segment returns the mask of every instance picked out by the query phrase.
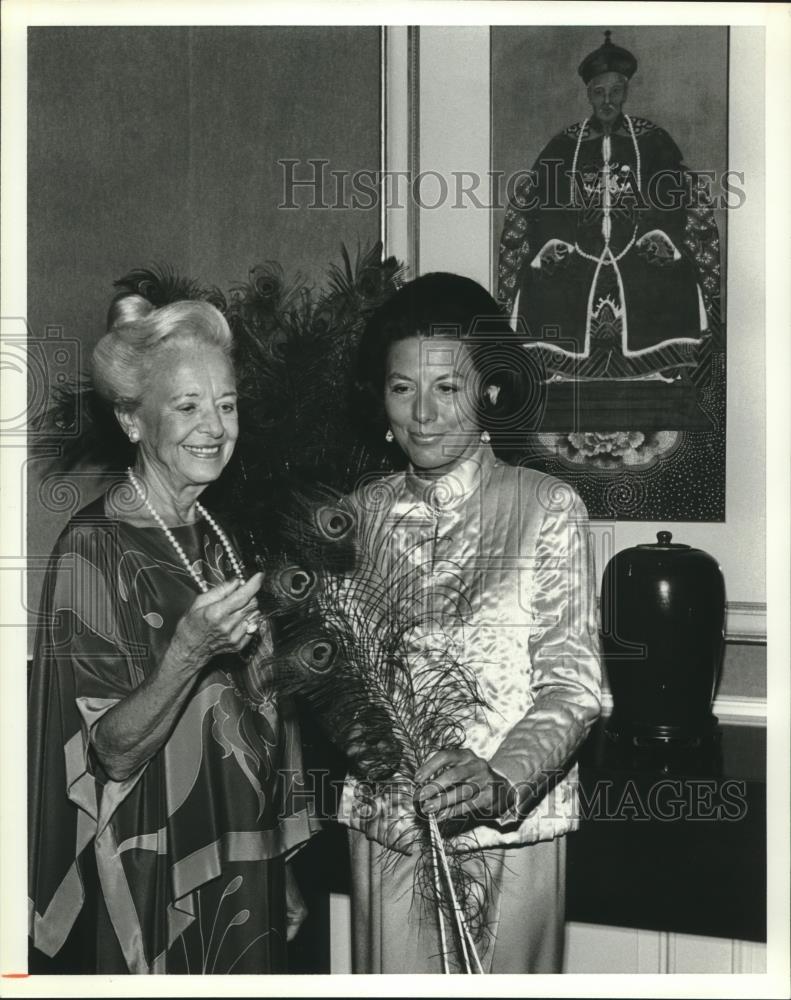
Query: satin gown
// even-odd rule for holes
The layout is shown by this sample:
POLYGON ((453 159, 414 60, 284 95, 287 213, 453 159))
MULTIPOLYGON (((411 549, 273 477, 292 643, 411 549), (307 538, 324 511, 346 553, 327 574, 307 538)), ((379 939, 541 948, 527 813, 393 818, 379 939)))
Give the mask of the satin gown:
MULTIPOLYGON (((437 597, 430 619, 440 623, 474 671, 486 703, 467 724, 465 743, 517 789, 517 805, 507 816, 475 826, 465 840, 485 852, 488 866, 487 928, 477 947, 485 972, 560 972, 564 911, 564 835, 578 825, 574 755, 600 711, 600 663, 592 547, 584 505, 569 486, 545 475, 499 462, 488 445, 481 445, 475 454, 440 480, 423 481, 407 471, 358 490, 354 500, 370 554, 384 573, 406 552, 418 572, 431 575, 437 597), (443 579, 461 580, 466 613, 462 616, 443 605, 443 579)), ((393 855, 372 839, 372 827, 355 807, 355 781, 348 780, 339 816, 350 828, 352 871, 353 962, 355 972, 426 972, 461 971, 456 955, 443 962, 436 913, 413 892, 415 856, 393 855)))

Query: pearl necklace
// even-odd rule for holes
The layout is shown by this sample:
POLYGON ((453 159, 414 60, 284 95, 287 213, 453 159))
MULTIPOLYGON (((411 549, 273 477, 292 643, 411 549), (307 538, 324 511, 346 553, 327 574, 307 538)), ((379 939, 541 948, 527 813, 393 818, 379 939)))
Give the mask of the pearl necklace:
MULTIPOLYGON (((164 520, 149 501, 140 483, 134 474, 131 468, 127 468, 127 475, 134 489, 153 518, 162 529, 188 572, 195 582, 202 593, 208 592, 209 586, 204 577, 190 561, 185 551, 169 527, 165 524, 164 520)), ((236 576, 241 583, 245 581, 242 564, 237 557, 226 534, 201 503, 196 501, 196 510, 211 526, 219 538, 236 576)))

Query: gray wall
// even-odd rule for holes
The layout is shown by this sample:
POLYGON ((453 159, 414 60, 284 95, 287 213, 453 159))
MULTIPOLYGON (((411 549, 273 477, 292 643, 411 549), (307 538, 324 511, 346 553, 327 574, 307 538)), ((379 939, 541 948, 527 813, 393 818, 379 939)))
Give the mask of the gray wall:
MULTIPOLYGON (((379 32, 377 27, 127 28, 31 28, 28 44, 28 321, 34 338, 44 337, 48 327, 57 327, 84 361, 102 330, 114 280, 131 268, 160 260, 197 279, 227 289, 234 282, 244 280, 251 265, 270 259, 280 261, 288 275, 299 270, 318 282, 330 261, 338 261, 341 241, 353 248, 379 238, 379 210, 281 210, 282 171, 277 159, 330 159, 330 169, 379 169, 380 91, 379 32)), ((71 501, 48 510, 38 494, 43 461, 32 459, 28 468, 28 556, 45 556, 72 508, 71 501)), ((41 573, 30 574, 30 606, 37 606, 41 573)), ((90 479, 80 486, 85 501, 98 489, 90 479)))

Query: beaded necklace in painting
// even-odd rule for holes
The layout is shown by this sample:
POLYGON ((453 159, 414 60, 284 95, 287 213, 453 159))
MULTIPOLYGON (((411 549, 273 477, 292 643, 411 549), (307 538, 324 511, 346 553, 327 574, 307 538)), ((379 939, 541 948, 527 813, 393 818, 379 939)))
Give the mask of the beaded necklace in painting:
MULTIPOLYGON (((612 252, 610 242, 612 228, 610 195, 611 147, 611 138, 609 134, 605 134, 602 139, 603 179, 604 200, 602 218, 603 250, 599 256, 587 252, 580 247, 579 242, 575 240, 574 249, 582 257, 596 264, 595 272, 592 280, 586 313, 586 329, 585 356, 589 350, 589 341, 593 315, 593 298, 601 268, 606 265, 612 267, 617 281, 621 304, 625 303, 623 283, 618 263, 633 247, 637 238, 638 226, 635 224, 631 238, 617 255, 612 252)), ((576 207, 576 181, 579 155, 583 139, 591 119, 586 118, 581 125, 577 139, 572 164, 570 200, 571 207, 576 207)), ((628 115, 623 115, 630 134, 634 151, 638 192, 642 193, 642 172, 640 151, 632 121, 628 115)), ((622 340, 625 348, 627 341, 627 322, 625 306, 623 306, 622 340)))
MULTIPOLYGON (((127 475, 134 489, 153 518, 162 529, 189 574, 193 579, 202 593, 208 592, 209 586, 202 574, 195 568, 195 564, 191 563, 185 551, 169 527, 165 524, 164 520, 149 501, 140 483, 134 474, 131 468, 127 468, 127 475)), ((244 582, 244 575, 241 563, 237 557, 227 536, 223 530, 202 504, 196 501, 195 507, 198 512, 211 526, 219 538, 236 576, 240 582, 244 582)))
MULTIPOLYGON (((585 252, 575 240, 575 250, 584 258, 605 264, 614 263, 621 259, 633 246, 636 238, 637 226, 635 226, 631 239, 618 255, 613 255, 609 246, 611 231, 609 188, 610 149, 610 135, 604 135, 603 140, 604 182, 604 209, 602 227, 605 244, 603 253, 598 257, 585 252)), ((582 141, 590 121, 587 117, 580 127, 573 157, 571 176, 571 205, 576 206, 576 180, 578 161, 582 141)), ((628 114, 623 115, 631 137, 635 155, 638 193, 642 191, 641 156, 632 121, 628 114)))

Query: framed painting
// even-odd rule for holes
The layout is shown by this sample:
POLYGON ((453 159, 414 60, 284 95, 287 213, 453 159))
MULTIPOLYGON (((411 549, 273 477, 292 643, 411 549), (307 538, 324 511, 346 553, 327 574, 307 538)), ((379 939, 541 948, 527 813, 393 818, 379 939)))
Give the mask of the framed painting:
POLYGON ((744 202, 744 176, 728 164, 728 29, 724 26, 619 26, 613 31, 589 25, 491 27, 491 165, 498 192, 493 229, 497 292, 537 369, 544 388, 542 420, 518 459, 569 481, 583 497, 593 518, 676 521, 724 521, 725 513, 726 351, 724 297, 727 212, 744 202))

